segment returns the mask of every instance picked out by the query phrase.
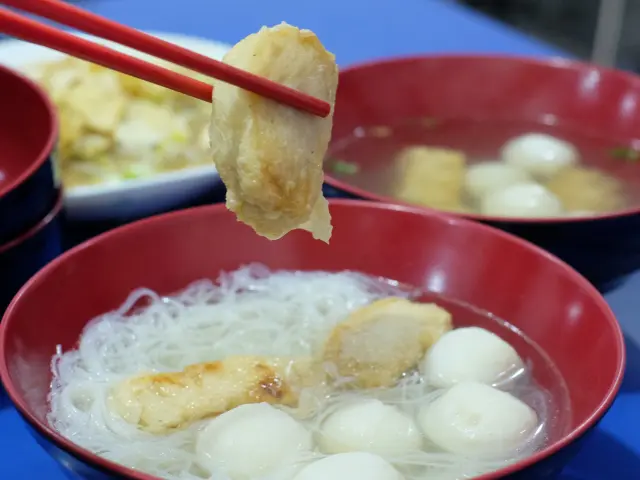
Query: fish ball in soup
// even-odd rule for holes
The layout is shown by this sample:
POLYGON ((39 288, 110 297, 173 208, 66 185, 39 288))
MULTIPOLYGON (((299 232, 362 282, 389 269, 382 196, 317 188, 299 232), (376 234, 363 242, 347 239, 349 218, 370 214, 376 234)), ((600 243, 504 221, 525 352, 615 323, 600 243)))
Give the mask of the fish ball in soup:
POLYGON ((526 404, 510 394, 480 383, 466 382, 454 386, 432 402, 421 407, 418 417, 419 423, 426 437, 439 447, 447 451, 476 458, 492 458, 515 453, 529 442, 537 428, 538 422, 536 413, 526 404))
POLYGON ((506 163, 523 169, 535 176, 541 178, 548 178, 555 174, 562 169, 578 162, 579 154, 576 148, 570 143, 546 134, 532 133, 517 137, 508 141, 502 148, 502 158, 506 163))
POLYGON ((201 467, 211 472, 222 470, 234 480, 249 480, 269 474, 288 464, 296 462, 303 455, 313 449, 312 434, 289 415, 265 403, 239 406, 215 418, 198 434, 196 442, 196 452, 197 460, 201 467))
POLYGON ((486 195, 494 191, 514 184, 526 182, 530 180, 529 174, 524 170, 518 167, 500 162, 485 162, 473 165, 468 168, 465 179, 465 189, 468 194, 477 199, 481 199, 486 195))
POLYGON ((461 382, 473 381, 489 385, 494 385, 511 378, 523 371, 524 365, 522 360, 514 348, 498 336, 488 330, 477 327, 466 327, 452 330, 444 334, 427 353, 420 365, 420 369, 426 380, 430 385, 440 388, 447 388, 461 382))
POLYGON ((526 217, 530 218, 551 217, 562 215, 563 209, 562 204, 558 198, 543 186, 533 182, 512 185, 487 195, 481 202, 481 213, 485 215, 508 217, 526 217))
POLYGON ((376 399, 365 399, 345 404, 340 406, 322 422, 317 441, 319 447, 324 453, 369 452, 385 456, 390 455, 397 455, 414 451, 419 451, 422 445, 422 436, 414 420, 394 406, 388 405, 376 399))
POLYGON ((352 480, 356 479, 377 480, 404 480, 403 476, 390 464, 380 457, 371 453, 363 452, 354 452, 333 455, 317 461, 307 466, 298 473, 293 480, 352 480))

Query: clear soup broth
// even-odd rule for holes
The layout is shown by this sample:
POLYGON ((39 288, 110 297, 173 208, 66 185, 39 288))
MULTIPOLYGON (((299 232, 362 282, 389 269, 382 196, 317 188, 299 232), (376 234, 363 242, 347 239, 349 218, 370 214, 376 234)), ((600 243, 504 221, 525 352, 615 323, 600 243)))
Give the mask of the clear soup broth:
POLYGON ((639 145, 634 142, 611 140, 553 123, 492 120, 419 118, 389 125, 357 128, 352 135, 334 142, 327 160, 326 171, 334 177, 356 187, 378 195, 441 210, 501 217, 577 217, 599 215, 640 205, 639 145), (489 162, 493 165, 488 168, 481 166, 489 162))

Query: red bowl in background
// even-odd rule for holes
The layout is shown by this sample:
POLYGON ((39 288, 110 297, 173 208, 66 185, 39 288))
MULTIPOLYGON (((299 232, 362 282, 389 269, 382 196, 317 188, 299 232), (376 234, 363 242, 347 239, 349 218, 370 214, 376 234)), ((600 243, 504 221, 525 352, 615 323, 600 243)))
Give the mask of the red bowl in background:
MULTIPOLYGON (((133 223, 102 235, 63 254, 35 275, 20 291, 7 310, 0 326, 0 377, 8 393, 39 442, 65 468, 81 478, 117 478, 149 480, 153 477, 109 462, 73 444, 47 425, 47 394, 51 379, 50 360, 59 343, 64 349, 74 346, 85 324, 94 316, 118 307, 132 290, 144 286, 168 295, 201 278, 217 278, 221 270, 233 270, 246 263, 260 262, 274 269, 327 270, 333 271, 349 269, 390 278, 416 286, 435 289, 437 293, 483 308, 513 323, 546 351, 567 383, 573 416, 566 430, 553 436, 547 448, 517 464, 479 478, 487 480, 513 475, 519 478, 539 478, 559 471, 574 454, 578 441, 597 423, 613 402, 621 383, 625 360, 623 337, 615 317, 600 294, 582 277, 560 260, 517 238, 484 225, 415 208, 360 201, 338 200, 330 202, 335 230, 330 246, 312 239, 308 232, 296 231, 276 242, 257 236, 222 205, 202 207, 164 215, 133 223)), ((534 365, 534 375, 544 388, 555 391, 541 365, 534 365)))
POLYGON ((0 67, 0 244, 10 241, 29 230, 42 220, 56 203, 58 186, 54 173, 53 158, 57 144, 58 132, 58 125, 55 107, 42 89, 29 79, 5 67, 0 67))
MULTIPOLYGON (((413 118, 469 119, 473 121, 538 124, 538 131, 554 132, 554 122, 570 130, 610 140, 610 146, 640 144, 640 76, 562 59, 539 60, 501 56, 422 56, 382 60, 351 66, 341 71, 335 111, 332 143, 334 147, 360 127, 387 125, 413 118)), ((487 223, 529 240, 565 260, 602 290, 607 290, 623 277, 640 267, 640 203, 611 214, 592 217, 539 219, 501 218, 470 214, 465 217, 487 223)), ((337 178, 327 171, 325 194, 334 197, 356 198, 402 204, 399 200, 359 188, 344 177, 337 178)), ((640 163, 627 163, 608 157, 597 163, 598 168, 640 185, 640 163)), ((473 150, 480 142, 485 149, 496 140, 477 138, 465 146, 465 139, 452 139, 450 134, 443 142, 454 142, 457 148, 473 150)), ((366 168, 370 157, 364 154, 354 160, 366 168)), ((499 144, 490 146, 497 151, 499 144)))

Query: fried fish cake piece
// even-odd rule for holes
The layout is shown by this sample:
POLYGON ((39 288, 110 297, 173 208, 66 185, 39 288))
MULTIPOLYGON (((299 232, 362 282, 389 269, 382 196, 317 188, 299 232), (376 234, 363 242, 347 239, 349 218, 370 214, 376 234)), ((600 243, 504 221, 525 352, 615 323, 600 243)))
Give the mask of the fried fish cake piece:
POLYGON ((558 197, 567 211, 605 212, 615 210, 623 207, 625 202, 622 184, 616 179, 593 168, 578 166, 574 166, 563 169, 548 182, 547 188, 558 197))
POLYGON ((398 169, 395 184, 395 195, 402 200, 432 208, 449 211, 464 211, 463 200, 463 192, 466 169, 466 157, 464 153, 456 150, 423 146, 412 146, 402 150, 396 159, 398 169))
MULTIPOLYGON (((259 234, 273 240, 280 238, 293 229, 301 228, 310 231, 315 238, 328 242, 332 231, 327 201, 322 195, 323 161, 331 134, 333 111, 324 119, 270 100, 223 82, 214 82, 210 138, 213 159, 227 190, 226 204, 239 220, 249 225, 259 234)), ((338 80, 338 70, 334 56, 325 49, 314 33, 282 23, 272 28, 263 27, 259 32, 243 39, 226 54, 223 61, 228 64, 275 81, 334 104, 338 80)))
POLYGON ((344 377, 354 377, 353 385, 363 388, 385 387, 395 385, 403 373, 415 367, 427 351, 443 334, 452 329, 452 317, 446 310, 434 304, 412 302, 406 298, 391 297, 376 301, 352 312, 347 319, 334 327, 325 345, 323 358, 325 362, 335 365, 339 374, 344 377))
POLYGON ((108 404, 110 409, 128 422, 136 425, 139 429, 156 434, 166 433, 189 425, 199 420, 223 413, 239 405, 263 402, 293 407, 297 405, 300 392, 305 388, 321 385, 325 380, 325 375, 320 365, 310 359, 297 359, 254 356, 231 356, 219 361, 194 364, 179 372, 150 374, 133 377, 118 384, 111 391, 108 404))

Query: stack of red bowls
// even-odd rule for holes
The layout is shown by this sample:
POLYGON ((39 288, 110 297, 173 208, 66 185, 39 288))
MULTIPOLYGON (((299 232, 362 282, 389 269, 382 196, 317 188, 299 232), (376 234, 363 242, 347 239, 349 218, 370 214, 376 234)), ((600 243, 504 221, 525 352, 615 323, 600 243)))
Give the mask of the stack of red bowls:
POLYGON ((56 178, 53 160, 57 146, 58 126, 55 108, 42 89, 28 79, 4 67, 0 67, 0 166, 0 314, 4 310, 21 286, 38 270, 61 252, 60 220, 63 203, 62 191, 56 178))

